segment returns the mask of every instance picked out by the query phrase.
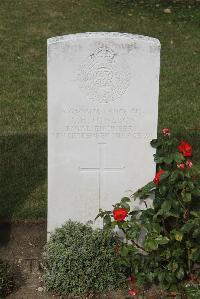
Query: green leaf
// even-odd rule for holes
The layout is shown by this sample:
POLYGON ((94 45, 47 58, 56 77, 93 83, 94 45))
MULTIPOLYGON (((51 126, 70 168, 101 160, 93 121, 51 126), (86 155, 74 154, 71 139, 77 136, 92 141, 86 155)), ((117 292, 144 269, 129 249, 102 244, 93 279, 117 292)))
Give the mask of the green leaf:
POLYGON ((187 169, 185 171, 185 177, 190 178, 191 178, 190 171, 191 170, 187 169))
POLYGON ((170 182, 174 183, 177 179, 178 179, 179 175, 177 171, 176 171, 172 172, 172 173, 170 177, 170 182))
POLYGON ((123 197, 121 200, 121 202, 130 202, 130 198, 126 197, 123 197))
POLYGON ((141 199, 145 199, 154 191, 155 187, 155 186, 154 182, 151 181, 142 188, 141 188, 138 190, 133 194, 134 198, 135 199, 139 198, 141 199))
POLYGON ((121 252, 122 256, 127 256, 129 252, 129 250, 127 246, 125 245, 121 247, 121 252))
POLYGON ((165 170, 165 172, 160 175, 160 181, 161 181, 167 178, 170 174, 170 172, 165 170))
POLYGON ((159 187, 159 191, 161 195, 165 195, 167 191, 167 186, 163 185, 160 185, 159 187))
POLYGON ((198 218, 200 218, 200 212, 194 211, 190 211, 190 214, 195 217, 198 218))
POLYGON ((187 183, 186 181, 180 181, 182 182, 177 182, 176 185, 177 189, 180 190, 184 189, 186 187, 187 183))
POLYGON ((181 242, 183 237, 183 233, 180 231, 175 231, 175 234, 174 235, 176 240, 180 242, 181 242))
POLYGON ((175 162, 177 162, 179 164, 185 160, 184 156, 180 153, 175 153, 173 157, 175 162))
POLYGON ((126 232, 126 236, 127 240, 133 240, 137 238, 138 238, 138 237, 140 234, 140 232, 133 230, 132 231, 128 231, 126 232))
POLYGON ((169 211, 167 215, 167 216, 171 217, 169 216, 176 218, 180 218, 180 216, 178 212, 173 212, 169 211))
POLYGON ((169 157, 164 157, 163 161, 167 164, 171 164, 173 161, 173 157, 171 156, 167 156, 169 157))
MULTIPOLYGON (((187 186, 191 192, 194 188, 194 183, 190 181, 188 183, 187 181, 187 186)), ((200 193, 199 194, 200 196, 200 193)))
POLYGON ((105 211, 101 209, 99 209, 99 213, 98 214, 95 218, 95 220, 99 218, 99 217, 104 218, 105 215, 107 215, 111 214, 111 211, 105 211))
POLYGON ((128 222, 124 221, 123 223, 122 221, 122 228, 125 232, 127 230, 129 225, 128 222))
POLYGON ((151 227, 152 231, 156 233, 160 233, 161 229, 160 225, 158 224, 160 223, 151 223, 151 227))
POLYGON ((143 210, 134 210, 130 212, 129 215, 133 216, 133 218, 137 217, 138 213, 139 213, 143 210))
POLYGON ((192 235, 193 238, 198 238, 200 235, 200 229, 196 228, 198 229, 195 229, 192 235))
POLYGON ((180 267, 176 274, 176 277, 180 280, 182 280, 183 279, 185 275, 184 270, 182 267, 180 267))
POLYGON ((149 239, 145 241, 144 246, 144 247, 146 251, 151 251, 159 249, 158 248, 158 243, 153 239, 149 239))
POLYGON ((154 240, 160 245, 164 245, 168 243, 169 241, 170 240, 166 237, 162 237, 164 236, 160 235, 154 240))
POLYGON ((172 264, 172 271, 175 272, 178 268, 178 263, 174 262, 172 264))
POLYGON ((186 223, 182 226, 181 231, 184 233, 188 233, 194 228, 195 224, 192 222, 188 222, 186 223))
POLYGON ((103 219, 104 220, 104 224, 107 226, 109 226, 111 223, 111 217, 109 215, 105 215, 103 219))
POLYGON ((173 261, 169 262, 169 263, 167 267, 169 271, 175 272, 178 268, 178 266, 179 266, 177 262, 173 261))
POLYGON ((96 220, 101 217, 102 217, 101 214, 102 213, 98 213, 96 217, 95 216, 95 220, 96 220))
POLYGON ((187 192, 186 193, 184 189, 181 193, 182 198, 184 202, 191 202, 192 197, 191 199, 191 193, 187 192))
POLYGON ((121 202, 121 207, 127 210, 128 211, 130 211, 130 205, 125 202, 121 202))
POLYGON ((163 157, 159 157, 159 156, 155 154, 154 156, 154 160, 157 164, 162 163, 164 162, 164 158, 163 157))
POLYGON ((153 139, 150 143, 153 148, 157 148, 159 145, 159 144, 157 139, 153 139))
POLYGON ((180 169, 176 170, 178 171, 178 178, 184 180, 185 179, 184 175, 184 171, 180 169))
POLYGON ((172 205, 172 201, 168 200, 166 200, 162 203, 161 208, 165 213, 169 211, 170 210, 172 205))
POLYGON ((116 224, 117 226, 117 221, 112 221, 111 223, 111 227, 114 228, 115 228, 116 224))

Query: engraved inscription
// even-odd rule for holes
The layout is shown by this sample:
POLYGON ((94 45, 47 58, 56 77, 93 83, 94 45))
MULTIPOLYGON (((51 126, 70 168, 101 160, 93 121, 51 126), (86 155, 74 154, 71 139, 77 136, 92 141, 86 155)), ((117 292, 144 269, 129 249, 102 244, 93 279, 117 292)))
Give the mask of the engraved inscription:
POLYGON ((126 61, 121 59, 113 50, 105 45, 101 45, 94 53, 91 53, 89 57, 84 64, 80 66, 80 70, 78 74, 78 81, 81 88, 88 98, 96 102, 101 103, 107 103, 118 100, 127 90, 130 83, 130 74, 129 67, 126 63, 126 61))
POLYGON ((67 116, 63 118, 64 120, 62 127, 59 131, 53 133, 57 138, 62 137, 73 139, 95 139, 118 138, 135 138, 139 139, 143 138, 152 139, 151 133, 148 133, 148 129, 144 132, 141 131, 138 126, 138 123, 142 121, 144 117, 144 112, 139 109, 135 108, 109 108, 105 107, 99 108, 86 108, 81 106, 79 107, 65 107, 62 112, 67 116))

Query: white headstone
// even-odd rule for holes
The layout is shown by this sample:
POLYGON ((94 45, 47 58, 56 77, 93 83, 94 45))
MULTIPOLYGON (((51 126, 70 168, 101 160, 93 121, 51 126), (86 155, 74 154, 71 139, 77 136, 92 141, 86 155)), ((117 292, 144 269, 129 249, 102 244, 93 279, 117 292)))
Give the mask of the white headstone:
POLYGON ((85 222, 94 219, 98 213, 99 208, 111 210, 113 205, 124 196, 130 195, 130 190, 135 191, 153 178, 155 173, 155 167, 152 156, 154 152, 149 143, 152 138, 156 138, 157 132, 157 121, 159 86, 160 48, 160 42, 156 39, 137 35, 118 33, 83 33, 52 38, 48 39, 48 232, 52 231, 69 219, 85 222))

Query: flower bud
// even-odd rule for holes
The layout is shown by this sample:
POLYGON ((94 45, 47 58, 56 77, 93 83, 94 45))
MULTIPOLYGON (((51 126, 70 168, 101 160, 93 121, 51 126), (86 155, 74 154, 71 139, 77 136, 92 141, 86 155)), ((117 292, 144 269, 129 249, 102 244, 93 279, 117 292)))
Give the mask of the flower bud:
POLYGON ((177 164, 177 167, 182 170, 184 170, 185 166, 185 164, 183 163, 179 163, 181 164, 177 164))
POLYGON ((163 135, 166 136, 170 136, 170 129, 168 128, 163 128, 162 131, 163 135))
POLYGON ((188 160, 186 162, 187 167, 190 168, 194 165, 193 164, 192 161, 188 160))

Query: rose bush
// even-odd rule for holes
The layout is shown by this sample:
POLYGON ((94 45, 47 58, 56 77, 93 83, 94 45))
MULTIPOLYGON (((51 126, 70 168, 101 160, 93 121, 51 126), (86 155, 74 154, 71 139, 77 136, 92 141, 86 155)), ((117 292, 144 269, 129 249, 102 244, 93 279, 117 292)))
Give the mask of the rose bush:
MULTIPOLYGON (((104 218, 104 229, 120 228, 123 232, 125 237, 120 246, 121 263, 127 267, 130 277, 136 277, 138 286, 158 285, 164 290, 180 292, 186 289, 186 283, 199 283, 200 269, 200 175, 191 159, 192 155, 192 146, 186 141, 179 142, 177 139, 172 137, 169 129, 165 128, 160 139, 152 140, 151 144, 156 150, 154 157, 157 168, 157 172, 153 180, 132 195, 133 199, 139 198, 148 207, 144 210, 133 210, 129 207, 131 198, 122 198, 120 202, 115 204, 113 211, 106 211, 100 210, 98 217, 104 218), (149 198, 153 198, 153 206, 148 204, 149 198)), ((129 295, 134 293, 130 288, 129 295)))

